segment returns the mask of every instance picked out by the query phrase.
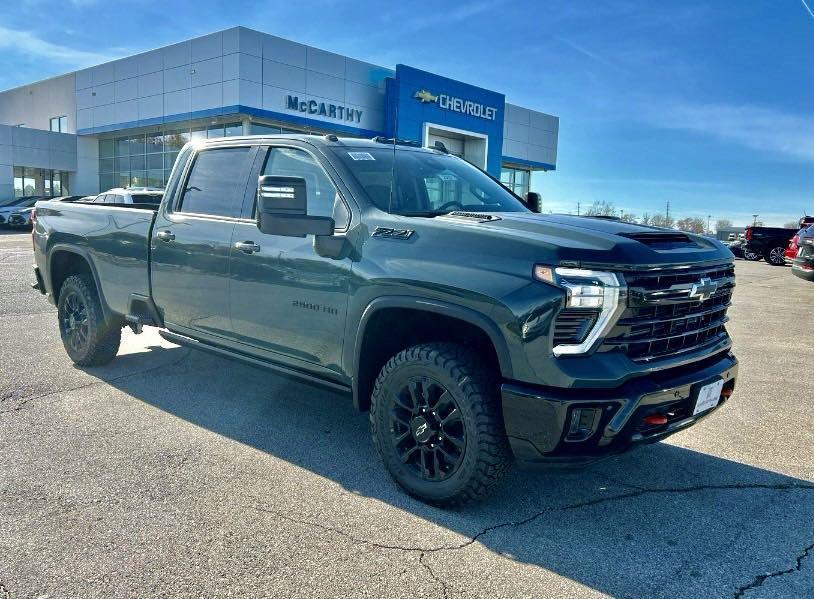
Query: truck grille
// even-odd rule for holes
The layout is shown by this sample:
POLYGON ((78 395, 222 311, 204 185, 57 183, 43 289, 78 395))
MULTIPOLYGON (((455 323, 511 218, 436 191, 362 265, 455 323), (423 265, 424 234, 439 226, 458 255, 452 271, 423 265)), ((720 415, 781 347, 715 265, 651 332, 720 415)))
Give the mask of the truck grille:
POLYGON ((628 306, 603 342, 603 351, 621 350, 634 361, 641 362, 656 360, 711 347, 729 338, 725 326, 735 281, 732 263, 703 268, 681 269, 669 269, 645 272, 625 272, 624 276, 628 287, 628 306))

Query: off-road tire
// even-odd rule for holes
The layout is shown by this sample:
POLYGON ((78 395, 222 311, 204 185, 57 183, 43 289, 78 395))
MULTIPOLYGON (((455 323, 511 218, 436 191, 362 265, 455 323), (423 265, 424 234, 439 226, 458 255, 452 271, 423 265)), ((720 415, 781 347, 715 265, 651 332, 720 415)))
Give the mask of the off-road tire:
POLYGON ((764 256, 765 261, 771 265, 776 266, 781 266, 785 265, 784 255, 785 247, 775 247, 768 250, 764 256))
POLYGON ((61 285, 58 304, 58 314, 60 335, 66 351, 73 362, 80 366, 99 366, 109 363, 117 354, 120 345, 122 325, 120 321, 106 321, 95 285, 91 277, 87 275, 75 275, 67 278, 61 285), (71 299, 80 301, 85 306, 87 328, 86 339, 77 347, 72 345, 67 325, 65 321, 71 299))
POLYGON ((409 494, 427 503, 441 507, 451 507, 482 499, 493 489, 511 465, 512 455, 505 432, 499 398, 497 375, 480 355, 462 346, 450 343, 425 343, 405 349, 389 359, 376 379, 371 402, 370 418, 373 441, 380 458, 395 481, 409 494), (393 429, 391 411, 396 408, 393 397, 405 382, 416 377, 425 377, 439 383, 452 397, 460 412, 460 425, 465 432, 465 447, 457 467, 443 480, 425 480, 403 463, 395 443, 397 434, 393 429))

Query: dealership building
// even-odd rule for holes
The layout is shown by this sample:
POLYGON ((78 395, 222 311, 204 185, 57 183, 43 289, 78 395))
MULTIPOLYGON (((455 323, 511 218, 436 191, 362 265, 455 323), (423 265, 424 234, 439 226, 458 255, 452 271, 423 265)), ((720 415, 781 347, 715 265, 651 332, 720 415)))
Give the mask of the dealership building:
POLYGON ((20 87, 0 92, 0 201, 14 196, 37 195, 93 194, 116 186, 164 186, 179 149, 189 140, 238 135, 302 132, 360 137, 395 137, 431 146, 440 140, 453 153, 488 171, 520 195, 528 191, 532 171, 551 171, 556 167, 559 118, 508 103, 504 94, 400 64, 393 70, 242 27, 236 27, 20 87))

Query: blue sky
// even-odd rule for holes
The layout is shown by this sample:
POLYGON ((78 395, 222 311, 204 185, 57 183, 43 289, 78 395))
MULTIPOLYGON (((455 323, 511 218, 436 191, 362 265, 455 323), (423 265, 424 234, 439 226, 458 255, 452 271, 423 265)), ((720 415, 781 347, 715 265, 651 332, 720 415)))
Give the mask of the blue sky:
POLYGON ((662 211, 668 200, 674 215, 727 218, 744 225, 755 212, 768 224, 783 224, 814 208, 814 15, 801 0, 781 0, 652 2, 644 0, 543 1, 403 2, 378 0, 283 2, 190 2, 62 0, 24 0, 0 6, 0 88, 7 88, 234 25, 250 27, 386 66, 404 63, 505 93, 509 101, 561 117, 558 171, 534 177, 534 186, 543 196, 546 209, 568 212, 602 199, 634 214, 662 211))

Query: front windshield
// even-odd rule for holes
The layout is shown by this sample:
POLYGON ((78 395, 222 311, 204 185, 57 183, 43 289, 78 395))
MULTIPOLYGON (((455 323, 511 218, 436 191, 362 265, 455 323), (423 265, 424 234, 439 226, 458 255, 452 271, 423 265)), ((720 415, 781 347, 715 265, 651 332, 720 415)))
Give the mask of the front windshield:
POLYGON ((384 146, 380 148, 331 148, 365 191, 370 201, 382 211, 409 216, 432 216, 455 211, 500 212, 523 212, 528 210, 517 198, 489 176, 463 160, 435 152, 410 148, 384 146))

